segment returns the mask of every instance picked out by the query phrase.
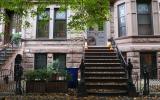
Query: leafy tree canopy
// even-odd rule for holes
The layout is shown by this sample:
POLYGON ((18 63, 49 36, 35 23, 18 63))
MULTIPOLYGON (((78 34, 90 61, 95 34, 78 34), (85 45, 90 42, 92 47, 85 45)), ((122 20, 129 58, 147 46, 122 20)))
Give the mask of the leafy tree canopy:
MULTIPOLYGON (((72 28, 80 30, 85 28, 88 27, 98 24, 102 24, 104 21, 108 20, 110 16, 109 7, 110 0, 0 0, 0 8, 2 8, 10 10, 17 14, 21 16, 27 16, 28 14, 28 10, 32 8, 35 4, 38 6, 37 11, 33 11, 32 13, 36 15, 37 14, 42 12, 48 5, 53 4, 57 4, 61 6, 62 10, 67 9, 71 9, 74 13, 75 14, 71 16, 71 21, 69 22, 69 26, 72 28)), ((3 15, 4 16, 6 15, 1 13, 1 20, 3 15)))

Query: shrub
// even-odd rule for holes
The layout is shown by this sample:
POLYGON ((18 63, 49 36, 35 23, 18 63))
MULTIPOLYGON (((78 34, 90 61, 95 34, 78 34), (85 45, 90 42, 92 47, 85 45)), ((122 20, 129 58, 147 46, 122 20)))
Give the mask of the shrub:
POLYGON ((51 72, 47 71, 47 69, 35 69, 37 70, 29 71, 25 74, 25 75, 28 81, 29 79, 30 81, 33 80, 46 80, 51 76, 51 72))
POLYGON ((12 38, 11 39, 12 43, 16 44, 17 45, 18 45, 21 39, 21 34, 17 33, 13 33, 15 34, 12 34, 12 38))

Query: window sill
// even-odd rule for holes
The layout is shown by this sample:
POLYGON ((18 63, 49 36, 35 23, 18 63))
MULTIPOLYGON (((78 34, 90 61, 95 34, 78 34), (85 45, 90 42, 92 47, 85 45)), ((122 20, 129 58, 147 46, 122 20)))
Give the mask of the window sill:
POLYGON ((126 36, 115 38, 115 40, 119 40, 131 38, 160 38, 160 35, 140 35, 136 36, 126 36))
POLYGON ((51 39, 43 38, 38 38, 36 39, 24 39, 24 41, 67 41, 69 39, 65 38, 55 38, 51 39))

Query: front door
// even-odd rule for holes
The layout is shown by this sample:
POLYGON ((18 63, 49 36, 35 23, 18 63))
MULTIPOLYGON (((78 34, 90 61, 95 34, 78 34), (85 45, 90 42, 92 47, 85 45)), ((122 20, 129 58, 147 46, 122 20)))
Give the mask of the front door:
POLYGON ((87 44, 90 46, 105 46, 107 43, 106 44, 107 40, 107 33, 106 35, 104 31, 88 31, 87 34, 87 44))
POLYGON ((140 53, 140 62, 141 70, 140 68, 141 72, 141 76, 140 74, 141 78, 143 78, 143 71, 145 66, 146 66, 149 73, 149 78, 152 79, 156 79, 157 77, 157 63, 156 56, 156 52, 144 52, 140 53))

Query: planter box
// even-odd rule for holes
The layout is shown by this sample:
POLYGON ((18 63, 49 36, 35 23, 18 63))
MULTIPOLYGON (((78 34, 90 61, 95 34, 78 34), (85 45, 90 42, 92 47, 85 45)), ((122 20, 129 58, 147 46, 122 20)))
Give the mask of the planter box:
POLYGON ((46 92, 58 92, 56 93, 63 92, 63 93, 67 92, 67 87, 68 89, 67 85, 67 81, 63 80, 53 80, 55 81, 50 81, 46 83, 46 92))
POLYGON ((27 81, 26 84, 26 93, 45 93, 46 91, 46 82, 44 81, 27 81))

